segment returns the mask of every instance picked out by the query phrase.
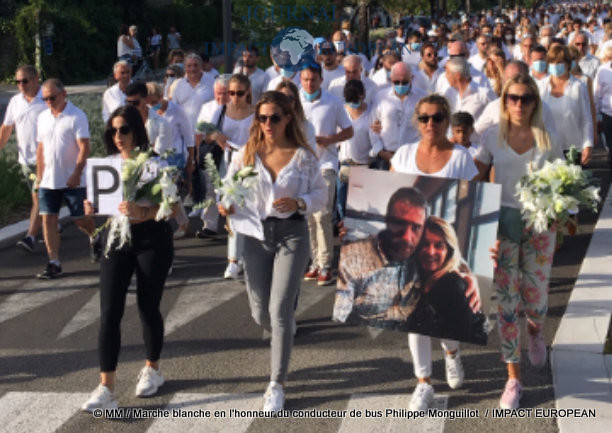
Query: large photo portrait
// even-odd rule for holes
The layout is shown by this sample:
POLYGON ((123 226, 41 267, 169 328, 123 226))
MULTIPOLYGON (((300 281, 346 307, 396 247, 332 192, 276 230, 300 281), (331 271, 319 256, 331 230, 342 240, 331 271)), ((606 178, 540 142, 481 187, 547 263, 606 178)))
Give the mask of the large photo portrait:
POLYGON ((490 307, 493 267, 490 249, 495 245, 500 207, 501 185, 370 170, 358 167, 351 170, 344 226, 346 230, 340 252, 338 281, 333 317, 337 321, 415 333, 485 345, 489 327, 486 315, 490 307))

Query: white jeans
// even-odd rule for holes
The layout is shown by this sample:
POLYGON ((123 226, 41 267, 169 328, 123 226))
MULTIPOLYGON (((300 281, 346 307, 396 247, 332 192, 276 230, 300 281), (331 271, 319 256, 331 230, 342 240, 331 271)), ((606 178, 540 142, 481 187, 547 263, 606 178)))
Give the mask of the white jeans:
MULTIPOLYGON (((432 364, 431 355, 432 351, 431 346, 431 337, 419 334, 409 333, 408 336, 408 342, 414 366, 414 373, 417 378, 421 379, 431 377, 432 373, 432 364)), ((441 345, 444 350, 453 352, 459 349, 459 342, 454 340, 441 340, 441 345)))

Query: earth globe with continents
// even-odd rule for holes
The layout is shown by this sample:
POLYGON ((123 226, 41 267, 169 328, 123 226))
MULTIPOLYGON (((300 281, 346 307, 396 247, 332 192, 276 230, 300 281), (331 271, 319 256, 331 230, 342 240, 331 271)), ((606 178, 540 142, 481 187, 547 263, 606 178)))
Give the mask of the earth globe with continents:
POLYGON ((279 32, 274 38, 270 49, 273 60, 280 68, 294 72, 300 71, 308 65, 315 62, 316 53, 314 45, 314 38, 304 29, 297 27, 290 27, 279 32))

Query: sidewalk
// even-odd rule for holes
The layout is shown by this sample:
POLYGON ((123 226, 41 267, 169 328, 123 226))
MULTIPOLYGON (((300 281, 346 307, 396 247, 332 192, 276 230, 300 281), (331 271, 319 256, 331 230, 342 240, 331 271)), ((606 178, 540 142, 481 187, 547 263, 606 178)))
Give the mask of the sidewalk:
POLYGON ((605 340, 611 318, 612 308, 612 189, 610 189, 597 223, 577 280, 551 347, 551 361, 556 409, 583 409, 596 411, 596 418, 590 418, 586 421, 573 417, 558 417, 557 422, 561 433, 583 433, 587 427, 589 433, 602 433, 611 431, 612 423, 612 355, 603 355, 605 340))

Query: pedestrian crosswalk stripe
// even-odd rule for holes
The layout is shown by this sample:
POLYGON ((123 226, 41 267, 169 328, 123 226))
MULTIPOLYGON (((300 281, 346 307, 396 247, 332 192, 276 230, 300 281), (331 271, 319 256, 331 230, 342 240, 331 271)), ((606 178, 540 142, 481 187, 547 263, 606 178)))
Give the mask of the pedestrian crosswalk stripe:
MULTIPOLYGON (((422 433, 441 433, 444 428, 444 418, 407 418, 411 394, 407 393, 386 395, 380 394, 353 394, 347 406, 347 416, 343 420, 338 433, 355 433, 381 431, 389 433, 417 432, 422 433), (356 416, 359 411, 360 416, 356 416)), ((443 410, 447 408, 448 396, 436 396, 432 408, 443 410)))
POLYGON ((247 431, 254 418, 250 417, 236 416, 237 412, 240 416, 242 411, 251 411, 260 410, 263 403, 262 394, 225 394, 177 393, 165 408, 171 411, 172 415, 177 415, 177 411, 186 415, 195 414, 201 417, 181 417, 173 416, 169 418, 157 419, 146 432, 149 433, 167 433, 171 431, 189 432, 226 433, 243 433, 247 431), (202 417, 206 412, 210 410, 210 417, 202 417))
POLYGON ((188 280, 185 287, 181 292, 173 306, 165 318, 165 335, 168 335, 186 324, 210 311, 245 291, 244 286, 233 281, 229 281, 214 279, 207 282, 199 280, 188 280))
POLYGON ((88 398, 89 394, 85 393, 37 392, 9 392, 0 398, 0 431, 8 433, 51 433, 57 430, 69 419, 73 416, 83 402, 88 398))
POLYGON ((58 300, 65 297, 72 295, 77 291, 87 287, 91 287, 99 283, 99 278, 71 278, 60 281, 52 281, 38 282, 33 284, 27 288, 20 289, 15 293, 7 297, 0 305, 0 323, 4 322, 31 311, 41 306, 58 300))

